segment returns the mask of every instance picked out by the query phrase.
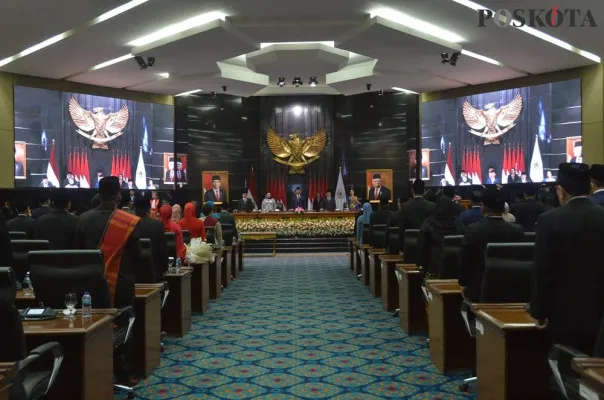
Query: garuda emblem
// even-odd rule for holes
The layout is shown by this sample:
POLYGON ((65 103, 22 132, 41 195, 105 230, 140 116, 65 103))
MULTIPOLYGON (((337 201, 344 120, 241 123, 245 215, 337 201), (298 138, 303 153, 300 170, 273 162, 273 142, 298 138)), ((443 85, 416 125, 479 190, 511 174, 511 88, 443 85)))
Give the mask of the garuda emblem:
POLYGON ((72 97, 69 103, 69 112, 74 123, 78 128, 76 132, 85 137, 93 141, 92 149, 108 149, 107 143, 123 134, 123 130, 127 124, 129 119, 129 112, 128 107, 124 104, 118 112, 105 114, 103 107, 94 107, 93 112, 83 109, 76 100, 72 97))
POLYGON ((471 128, 469 132, 480 137, 485 138, 484 145, 496 144, 500 144, 499 137, 513 128, 517 119, 522 111, 523 101, 519 93, 517 93, 513 100, 508 104, 499 108, 495 108, 495 103, 490 103, 484 106, 484 110, 476 109, 466 100, 463 105, 463 115, 466 122, 471 128))
POLYGON ((309 138, 301 139, 298 133, 289 134, 291 141, 281 137, 270 127, 267 132, 267 141, 270 148, 275 157, 273 159, 277 162, 286 165, 290 167, 289 174, 304 174, 304 166, 317 160, 326 144, 327 133, 324 128, 309 138))

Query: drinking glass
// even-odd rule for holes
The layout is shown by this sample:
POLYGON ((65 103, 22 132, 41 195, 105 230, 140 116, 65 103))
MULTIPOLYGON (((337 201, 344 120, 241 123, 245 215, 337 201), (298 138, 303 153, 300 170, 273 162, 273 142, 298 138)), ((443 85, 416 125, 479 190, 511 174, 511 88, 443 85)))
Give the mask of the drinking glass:
POLYGON ((65 296, 65 305, 67 308, 69 314, 75 314, 75 308, 77 304, 77 294, 75 293, 67 293, 65 296))
POLYGON ((174 262, 174 257, 169 257, 168 260, 168 267, 169 265, 168 271, 169 273, 173 273, 174 272, 173 268, 174 262))

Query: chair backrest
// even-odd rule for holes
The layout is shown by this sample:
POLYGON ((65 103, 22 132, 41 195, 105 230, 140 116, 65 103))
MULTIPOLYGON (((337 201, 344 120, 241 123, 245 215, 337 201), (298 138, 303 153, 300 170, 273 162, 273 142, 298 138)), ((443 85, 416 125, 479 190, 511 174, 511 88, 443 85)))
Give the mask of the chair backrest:
POLYGON ((9 231, 9 236, 11 240, 16 239, 27 239, 27 235, 26 232, 16 231, 9 231))
POLYGON ((370 244, 375 248, 385 248, 386 243, 384 242, 386 237, 387 225, 383 224, 375 224, 370 226, 372 230, 371 235, 370 244))
POLYGON ((362 243, 365 244, 370 244, 371 236, 371 232, 370 225, 368 224, 363 224, 362 237, 362 243))
POLYGON ((206 228, 207 243, 212 245, 213 244, 215 243, 215 228, 213 227, 206 227, 205 230, 206 228))
POLYGON ((191 239, 190 232, 189 230, 183 229, 182 232, 183 236, 183 240, 185 244, 190 244, 191 239))
POLYGON ((387 234, 388 239, 387 250, 389 254, 398 254, 400 250, 399 233, 399 227, 389 227, 388 230, 388 236, 387 234))
POLYGON ((27 356, 27 351, 24 332, 19 312, 14 304, 16 296, 16 286, 17 284, 14 272, 11 267, 0 267, 0 321, 2 321, 2 327, 0 331, 0 362, 13 362, 21 360, 27 356))
POLYGON ((463 235, 451 235, 443 237, 442 261, 439 273, 439 279, 453 279, 458 277, 459 265, 459 260, 463 238, 463 235))
POLYGON ((11 245, 13 260, 13 270, 16 276, 17 281, 20 282, 24 279, 26 274, 29 270, 29 265, 27 257, 28 251, 43 250, 50 250, 50 244, 48 240, 23 240, 19 239, 17 240, 11 240, 11 245))
POLYGON ((234 225, 232 224, 225 224, 221 223, 222 235, 222 237, 226 246, 228 246, 232 245, 234 234, 234 225))
POLYGON ((404 246, 403 257, 405 263, 418 263, 419 252, 418 245, 420 230, 418 229, 406 229, 404 235, 404 246))
POLYGON ((527 242, 533 242, 533 244, 536 240, 536 232, 524 232, 524 241, 527 242))
POLYGON ((135 266, 135 283, 155 283, 157 279, 155 275, 155 269, 153 257, 152 246, 151 239, 147 238, 139 238, 139 246, 141 250, 142 258, 140 265, 135 266))
POLYGON ((173 232, 166 232, 164 233, 167 244, 168 253, 168 257, 173 257, 175 261, 176 260, 177 254, 176 246, 175 233, 173 232))
MULTIPOLYGON (((64 301, 65 294, 73 292, 79 297, 83 296, 84 291, 88 291, 92 298, 94 308, 110 308, 110 302, 109 289, 104 274, 105 267, 103 253, 99 250, 56 250, 52 251, 32 251, 28 253, 30 268, 30 274, 37 303, 41 302, 46 306, 54 308, 65 308, 64 301)), ((81 306, 79 300, 77 305, 81 306)))
POLYGON ((534 243, 488 243, 485 252, 485 271, 482 280, 480 302, 491 303, 505 303, 526 302, 530 301, 533 269, 534 243))

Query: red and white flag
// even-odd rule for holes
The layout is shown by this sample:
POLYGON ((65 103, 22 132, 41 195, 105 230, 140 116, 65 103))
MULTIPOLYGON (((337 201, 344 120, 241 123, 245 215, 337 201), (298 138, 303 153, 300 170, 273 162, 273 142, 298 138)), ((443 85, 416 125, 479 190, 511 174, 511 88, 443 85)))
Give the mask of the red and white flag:
POLYGON ((53 141, 49 161, 47 168, 47 176, 48 180, 54 187, 58 188, 60 187, 59 178, 58 180, 59 174, 59 170, 57 164, 54 139, 53 141))
POLYGON ((448 184, 454 186, 455 184, 454 172, 452 154, 452 147, 450 142, 449 145, 448 151, 447 160, 445 168, 444 176, 448 184))

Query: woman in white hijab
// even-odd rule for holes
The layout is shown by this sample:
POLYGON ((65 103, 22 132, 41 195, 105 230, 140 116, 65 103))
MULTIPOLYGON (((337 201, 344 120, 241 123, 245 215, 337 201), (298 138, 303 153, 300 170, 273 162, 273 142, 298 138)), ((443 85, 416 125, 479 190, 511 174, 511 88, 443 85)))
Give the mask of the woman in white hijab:
POLYGON ((513 223, 515 223, 516 219, 515 218, 510 212, 509 214, 509 206, 507 202, 505 202, 504 214, 503 212, 502 217, 506 222, 513 223))

